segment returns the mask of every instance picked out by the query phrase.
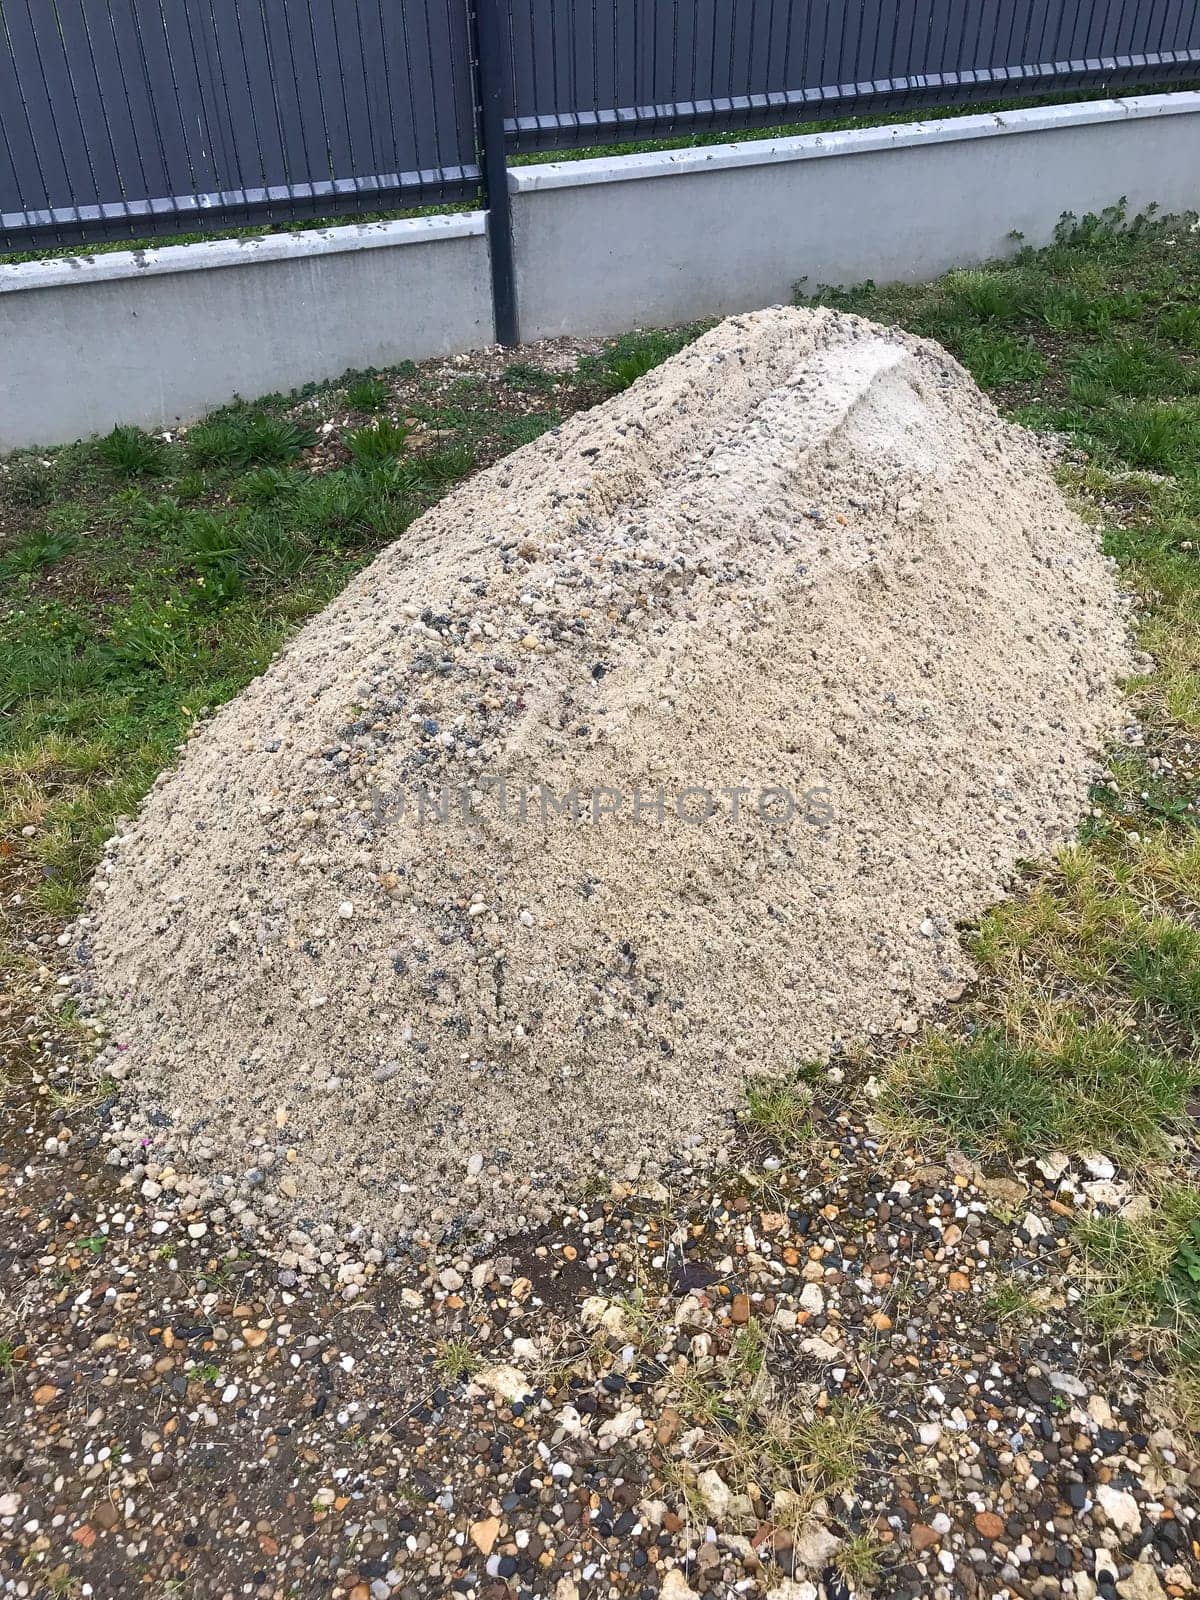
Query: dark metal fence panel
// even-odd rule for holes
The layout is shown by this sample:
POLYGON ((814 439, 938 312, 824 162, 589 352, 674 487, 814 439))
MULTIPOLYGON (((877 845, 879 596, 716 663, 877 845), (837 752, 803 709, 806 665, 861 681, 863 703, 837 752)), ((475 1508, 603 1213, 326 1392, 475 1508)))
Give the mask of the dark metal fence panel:
POLYGON ((1188 81, 1200 76, 1200 7, 1192 0, 727 0, 504 0, 512 73, 508 135, 513 149, 534 150, 698 130, 727 129, 819 117, 1098 88, 1127 89, 1188 81))
POLYGON ((479 185, 468 0, 0 0, 0 240, 7 246, 172 233, 210 226, 364 212, 474 197, 479 185))

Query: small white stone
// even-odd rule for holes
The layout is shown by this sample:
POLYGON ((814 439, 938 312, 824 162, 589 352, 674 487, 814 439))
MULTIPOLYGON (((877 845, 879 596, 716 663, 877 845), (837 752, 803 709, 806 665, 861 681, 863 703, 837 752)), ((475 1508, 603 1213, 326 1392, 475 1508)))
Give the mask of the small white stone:
POLYGON ((816 1283, 806 1283, 799 1297, 799 1303, 802 1309, 810 1313, 819 1314, 825 1310, 825 1301, 823 1291, 816 1283))
POLYGON ((1110 1484, 1101 1484, 1095 1489, 1094 1496, 1097 1506, 1102 1509, 1109 1524, 1120 1534, 1135 1535, 1140 1533, 1142 1525, 1140 1511, 1134 1498, 1130 1493, 1115 1488, 1110 1484))

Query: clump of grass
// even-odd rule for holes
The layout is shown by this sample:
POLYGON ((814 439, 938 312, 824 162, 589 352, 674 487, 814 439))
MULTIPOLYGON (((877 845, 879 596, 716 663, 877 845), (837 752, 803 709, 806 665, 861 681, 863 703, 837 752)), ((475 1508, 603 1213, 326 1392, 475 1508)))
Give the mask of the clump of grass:
POLYGON ((352 410, 368 413, 380 411, 387 402, 390 392, 387 385, 378 378, 368 376, 357 378, 346 386, 346 402, 352 410))
POLYGON ((900 1124, 916 1132, 934 1130, 946 1141, 976 1152, 1028 1156, 1052 1150, 1085 1151, 1101 1149, 1121 1160, 1134 1160, 1163 1150, 1165 1129, 1181 1124, 1192 1074, 1184 1063, 1147 1049, 1136 1036, 1112 1024, 1087 1022, 1083 1017, 1061 1012, 1043 1037, 1014 1038, 1001 1026, 991 1026, 968 1038, 954 1038, 931 1031, 899 1058, 888 1077, 881 1108, 900 1124))
POLYGON ((1031 338, 1012 335, 970 330, 956 343, 957 354, 980 386, 986 389, 1012 386, 1040 381, 1045 375, 1049 366, 1031 338))
POLYGON ((175 495, 164 495, 153 500, 143 499, 131 510, 130 523, 134 531, 141 535, 156 539, 165 539, 178 533, 186 523, 188 512, 175 495))
POLYGON ((475 464, 474 454, 469 445, 462 442, 456 442, 422 454, 414 459, 414 468, 427 485, 442 486, 459 480, 470 472, 475 464))
POLYGON ((438 1345, 435 1360, 435 1368, 442 1379, 449 1382, 463 1381, 479 1369, 481 1362, 476 1352, 465 1341, 443 1341, 438 1345))
MULTIPOLYGON (((1200 934, 1187 915, 1200 865, 1200 845, 1190 825, 1186 801, 1166 784, 1138 776, 1137 804, 1154 818, 1139 817, 1135 844, 1125 837, 1131 818, 1119 816, 1114 841, 1104 850, 1079 846, 1062 853, 1055 872, 1044 875, 1021 896, 992 910, 983 921, 975 940, 975 953, 981 965, 1008 982, 1031 989, 1041 974, 1041 987, 1048 996, 1060 980, 1134 1002, 1153 1031, 1189 1043, 1200 1035, 1200 934)), ((1106 839, 1105 825, 1093 825, 1096 838, 1106 839)))
POLYGON ((192 504, 202 499, 208 490, 208 482, 205 472, 197 470, 184 470, 175 480, 173 486, 175 495, 182 504, 192 504))
POLYGON ((234 498, 247 505, 262 507, 292 501, 299 493, 306 479, 304 474, 286 470, 276 466, 264 466, 245 473, 236 480, 232 488, 234 498))
POLYGON ((25 508, 35 508, 49 504, 53 500, 56 490, 55 473, 38 461, 25 461, 14 464, 0 481, 7 499, 14 506, 25 508))
POLYGON ((1088 1284, 1083 1306, 1091 1324, 1104 1338, 1123 1333, 1154 1338, 1184 1354, 1193 1365, 1200 1356, 1200 1189, 1190 1184, 1172 1184, 1154 1193, 1145 1215, 1135 1220, 1120 1216, 1087 1219, 1076 1228, 1076 1240, 1083 1255, 1088 1284))
POLYGON ((1200 305, 1181 305, 1166 310, 1159 319, 1159 327, 1162 337, 1193 352, 1200 351, 1200 305))
POLYGON ((510 386, 524 391, 549 392, 556 387, 556 379, 554 374, 529 363, 519 362, 509 364, 504 370, 502 376, 503 381, 510 386))
POLYGON ((1173 918, 1157 917, 1146 922, 1139 933, 1122 941, 1114 941, 1112 951, 1115 971, 1124 981, 1134 999, 1180 1023, 1195 1036, 1200 1027, 1200 931, 1173 918))
POLYGON ((1029 309, 1030 291, 1027 280, 1020 271, 1010 268, 998 267, 950 272, 943 281, 945 296, 953 310, 979 323, 996 324, 1017 320, 1029 309))
POLYGON ((1120 292, 1107 294, 1100 292, 1092 285, 1077 282, 1051 288, 1042 296, 1039 307, 1041 319, 1047 328, 1059 333, 1087 333, 1099 335, 1108 334, 1116 322, 1137 320, 1145 306, 1140 294, 1120 292))
POLYGON ((400 455, 404 451, 409 435, 409 429, 403 424, 386 418, 382 418, 374 424, 346 433, 343 440, 354 461, 363 468, 388 461, 400 455))
POLYGON ((1111 340, 1085 348, 1068 363, 1073 393, 1093 403, 1106 403, 1115 395, 1138 398, 1165 393, 1182 393, 1189 387, 1190 379, 1184 364, 1176 354, 1147 339, 1126 338, 1111 340))
POLYGON ((787 1147, 805 1139, 810 1131, 811 1092, 802 1084, 788 1083, 753 1082, 746 1085, 745 1096, 746 1104, 745 1119, 748 1124, 781 1146, 787 1147))
POLYGON ((265 466, 288 464, 317 441, 314 430, 291 419, 264 415, 252 418, 245 431, 245 464, 265 466))
POLYGON ((94 448, 97 460, 113 474, 126 477, 144 477, 160 475, 164 466, 165 449, 161 441, 146 434, 138 428, 126 425, 115 427, 112 431, 95 442, 94 448))
MULTIPOLYGON (((770 1498, 782 1492, 790 1495, 798 1520, 817 1499, 853 1490, 865 1457, 878 1435, 878 1414, 871 1404, 841 1397, 820 1411, 775 1391, 764 1361, 751 1375, 737 1360, 725 1375, 719 1369, 682 1380, 674 1400, 687 1425, 705 1430, 706 1457, 734 1494, 744 1494, 754 1484, 770 1498)), ((694 1480, 686 1466, 677 1480, 688 1499, 694 1496, 694 1480)))
POLYGON ((585 380, 598 382, 606 392, 615 393, 622 391, 693 341, 708 325, 696 325, 687 328, 668 330, 639 330, 612 341, 600 354, 581 357, 578 364, 578 375, 585 380))
POLYGON ((836 1494, 851 1489, 855 1483, 866 1453, 876 1438, 878 1422, 876 1409, 866 1402, 840 1398, 808 1420, 787 1418, 786 1409, 775 1420, 768 1419, 768 1434, 773 1436, 773 1446, 769 1453, 785 1470, 822 1495, 836 1494))
POLYGON ((254 466, 287 464, 315 442, 315 432, 291 419, 262 412, 234 412, 205 421, 191 430, 187 440, 188 458, 194 466, 243 472, 254 466))
POLYGON ((562 419, 557 411, 552 410, 523 416, 506 418, 500 425, 500 437, 508 447, 516 448, 531 442, 552 428, 558 426, 562 419))
POLYGON ((71 534, 42 529, 17 542, 0 560, 0 573, 29 575, 52 566, 66 556, 76 547, 77 539, 71 534))
POLYGON ((1000 1279, 987 1297, 985 1303, 987 1311, 1000 1323, 1028 1319, 1036 1310, 1036 1303, 1027 1285, 1014 1276, 1006 1275, 1000 1279))
POLYGON ((884 1547, 879 1539, 870 1533, 862 1532, 847 1538, 834 1556, 834 1566, 853 1591, 862 1591, 870 1588, 880 1576, 880 1558, 884 1547))
POLYGON ((1082 424, 1082 431, 1091 435, 1102 449, 1134 466, 1169 472, 1189 466, 1200 459, 1200 406, 1194 401, 1167 401, 1125 400, 1116 402, 1089 416, 1082 424))

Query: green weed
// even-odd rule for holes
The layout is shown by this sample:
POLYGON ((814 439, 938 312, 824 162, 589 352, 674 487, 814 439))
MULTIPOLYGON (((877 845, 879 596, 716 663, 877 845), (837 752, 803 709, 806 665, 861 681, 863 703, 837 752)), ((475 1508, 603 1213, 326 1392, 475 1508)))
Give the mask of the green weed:
POLYGON ((176 495, 165 495, 153 500, 139 499, 139 503, 133 508, 129 519, 131 528, 138 534, 153 539, 160 540, 178 534, 187 521, 187 512, 176 495))
POLYGON ((385 462, 398 456, 405 450, 410 431, 404 424, 383 418, 374 424, 346 433, 342 439, 352 458, 359 466, 366 467, 385 462))
POLYGON ((94 447, 96 457, 102 465, 115 475, 130 477, 155 476, 164 469, 165 449, 161 441, 151 437, 133 426, 117 426, 110 433, 96 441, 94 447))
POLYGON ((1193 1350, 1200 1333, 1200 1189, 1177 1183, 1153 1194, 1145 1215, 1136 1221, 1121 1216, 1087 1219, 1075 1229, 1089 1278, 1084 1307, 1092 1326, 1105 1338, 1120 1333, 1158 1336, 1168 1342, 1182 1341, 1186 1350, 1193 1350))
POLYGON ((1091 403, 1105 403, 1114 395, 1138 398, 1165 393, 1182 393, 1189 385, 1188 371, 1175 353, 1144 339, 1110 340, 1084 348, 1068 363, 1073 393, 1091 403))
POLYGON ((346 404, 353 410, 369 413, 378 412, 386 404, 390 393, 388 386, 379 379, 370 376, 358 378, 346 386, 346 404))
POLYGON ((435 1361, 436 1370, 445 1381, 458 1382, 465 1380, 478 1370, 481 1364, 479 1356, 465 1341, 443 1341, 438 1346, 435 1361))
POLYGON ((1091 435, 1101 449, 1119 457, 1134 466, 1170 472, 1200 461, 1200 406, 1196 402, 1126 401, 1116 402, 1082 422, 1081 431, 1091 435))
POLYGON ((997 324, 1018 320, 1027 310, 1030 303, 1030 289, 1024 275, 1007 267, 950 272, 943 281, 944 292, 951 311, 975 322, 997 324))
POLYGON ((0 558, 0 573, 29 575, 54 565, 72 552, 78 541, 71 535, 43 530, 29 535, 17 543, 0 558))
POLYGON ((956 353, 980 386, 986 389, 1005 387, 1041 381, 1048 369, 1048 364, 1031 338, 1006 334, 986 333, 972 330, 965 333, 956 344, 956 353))
POLYGON ((512 363, 505 368, 502 375, 503 381, 510 386, 524 391, 545 392, 552 391, 556 386, 556 379, 554 374, 528 363, 512 363))
POLYGON ((624 390, 691 342, 705 329, 701 325, 681 329, 639 331, 622 336, 611 342, 600 354, 581 357, 578 363, 578 374, 583 380, 597 382, 606 392, 615 393, 624 390))
POLYGON ((232 487, 233 497, 241 503, 255 507, 278 506, 293 502, 309 480, 304 474, 286 470, 276 466, 266 466, 247 472, 237 479, 232 487))
POLYGON ((806 1137, 810 1131, 811 1094, 803 1085, 765 1082, 748 1084, 745 1091, 746 1109, 745 1118, 750 1125, 782 1146, 787 1147, 806 1137))
POLYGON ((1200 352, 1200 305, 1181 305, 1165 310, 1159 320, 1159 327, 1162 337, 1192 352, 1200 352))
POLYGON ((194 427, 187 436, 188 458, 195 467, 241 472, 255 466, 287 464, 315 442, 315 434, 311 429, 290 419, 265 413, 234 412, 215 417, 194 427))
POLYGON ((475 466, 474 453, 468 445, 460 442, 447 445, 414 458, 414 467, 426 484, 435 488, 450 484, 466 476, 475 466))
POLYGON ((24 462, 18 461, 9 470, 2 480, 5 496, 13 506, 28 508, 34 508, 50 504, 56 492, 56 481, 54 473, 39 462, 28 461, 24 462))

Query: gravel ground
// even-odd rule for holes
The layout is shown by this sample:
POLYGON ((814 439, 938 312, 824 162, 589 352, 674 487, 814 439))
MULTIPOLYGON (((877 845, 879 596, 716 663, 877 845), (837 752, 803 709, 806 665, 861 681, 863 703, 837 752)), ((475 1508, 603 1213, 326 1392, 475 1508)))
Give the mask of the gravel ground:
POLYGON ((1112 1362, 1079 1336, 1080 1268, 1069 1238, 1078 1216, 1128 1204, 1125 1175, 1055 1160, 989 1178, 963 1159, 936 1166, 870 1135, 870 1082, 851 1091, 836 1068, 817 1089, 811 1135, 790 1154, 733 1125, 721 1166, 622 1180, 508 1255, 355 1260, 332 1248, 293 1268, 247 1253, 222 1210, 197 1211, 105 1161, 107 1102, 70 1097, 70 1066, 47 1046, 0 1146, 5 1361, 0 1556, 6 1594, 390 1597, 730 1597, 810 1600, 865 1592, 863 1552, 878 1562, 873 1591, 886 1596, 1185 1596, 1198 1580, 1200 1462, 1166 1423, 1154 1363, 1135 1349, 1112 1362), (1030 1314, 1012 1314, 1014 1284, 1030 1314))

